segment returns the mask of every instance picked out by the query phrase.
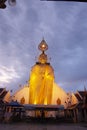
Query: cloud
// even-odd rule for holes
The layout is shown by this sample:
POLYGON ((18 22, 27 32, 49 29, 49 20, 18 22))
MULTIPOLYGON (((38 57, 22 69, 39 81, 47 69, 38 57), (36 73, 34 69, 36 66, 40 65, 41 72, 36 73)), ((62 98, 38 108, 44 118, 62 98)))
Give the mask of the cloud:
POLYGON ((87 35, 86 37, 87 31, 87 5, 83 3, 69 2, 44 2, 32 0, 26 0, 26 3, 24 0, 18 1, 17 0, 17 5, 14 7, 7 6, 6 10, 0 10, 0 75, 2 84, 6 83, 7 87, 12 85, 14 89, 18 84, 24 84, 26 80, 28 80, 31 68, 35 63, 36 62, 35 58, 39 55, 38 45, 42 39, 43 35, 49 47, 48 52, 47 50, 48 57, 51 57, 51 61, 50 61, 54 69, 55 77, 55 81, 63 86, 60 86, 66 89, 66 85, 68 90, 72 89, 71 88, 71 85, 75 90, 77 85, 79 89, 79 86, 81 86, 83 81, 87 79, 87 73, 86 69, 87 63, 86 61, 87 57, 86 52, 87 54, 87 35))
POLYGON ((4 83, 2 82, 7 83, 11 82, 14 78, 20 78, 20 77, 17 73, 13 67, 8 68, 5 66, 0 66, 0 83, 4 83))

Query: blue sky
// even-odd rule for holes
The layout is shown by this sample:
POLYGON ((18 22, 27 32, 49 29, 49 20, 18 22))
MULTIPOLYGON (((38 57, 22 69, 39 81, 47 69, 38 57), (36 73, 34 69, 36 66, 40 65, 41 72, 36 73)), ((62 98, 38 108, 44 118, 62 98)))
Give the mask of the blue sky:
POLYGON ((83 90, 85 85, 86 89, 87 81, 87 3, 73 2, 60 2, 52 1, 28 0, 20 0, 22 1, 17 0, 16 6, 12 7, 7 4, 7 8, 3 10, 0 9, 0 85, 1 87, 5 87, 10 90, 13 89, 13 90, 18 89, 19 85, 24 85, 29 78, 30 71, 32 66, 36 63, 36 59, 40 53, 38 49, 38 45, 41 41, 43 36, 49 47, 48 51, 46 52, 51 60, 50 62, 54 69, 55 77, 55 82, 59 84, 65 91, 70 91, 83 90))

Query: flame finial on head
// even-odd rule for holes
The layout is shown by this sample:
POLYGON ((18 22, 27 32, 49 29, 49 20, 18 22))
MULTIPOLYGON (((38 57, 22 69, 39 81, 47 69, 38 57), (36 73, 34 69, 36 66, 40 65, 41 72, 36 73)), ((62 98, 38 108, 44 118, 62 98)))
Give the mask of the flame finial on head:
POLYGON ((38 46, 38 49, 42 51, 43 52, 39 55, 38 60, 39 62, 43 64, 46 63, 47 63, 48 57, 47 59, 47 55, 44 53, 48 48, 48 46, 44 39, 44 37, 38 46))
POLYGON ((44 52, 44 51, 48 50, 48 46, 45 40, 43 39, 40 44, 39 43, 38 49, 44 52))

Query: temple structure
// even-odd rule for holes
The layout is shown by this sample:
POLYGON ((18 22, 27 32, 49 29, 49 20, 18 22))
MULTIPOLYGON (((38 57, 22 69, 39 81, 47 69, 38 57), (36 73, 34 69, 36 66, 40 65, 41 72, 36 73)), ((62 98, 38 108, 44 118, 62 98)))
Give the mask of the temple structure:
POLYGON ((13 114, 14 119, 18 119, 17 115, 19 114, 20 119, 21 119, 24 111, 26 112, 25 116, 30 119, 30 117, 40 117, 40 119, 48 118, 50 117, 56 119, 64 119, 69 121, 69 119, 73 121, 74 122, 79 122, 86 121, 87 123, 87 91, 85 87, 84 90, 85 91, 78 91, 75 93, 66 93, 56 82, 55 84, 54 72, 53 68, 49 62, 48 57, 46 54, 46 50, 48 50, 48 46, 44 39, 43 39, 39 45, 38 44, 38 48, 41 52, 41 53, 38 57, 37 61, 31 69, 29 79, 27 84, 26 84, 17 91, 10 97, 10 93, 8 90, 7 92, 5 88, 0 88, 0 119, 2 122, 3 116, 3 112, 5 112, 10 115, 9 119, 8 118, 4 118, 9 120, 12 118, 10 113, 12 112, 13 114), (5 104, 5 108, 4 106, 5 104))
POLYGON ((7 91, 6 88, 1 88, 0 86, 0 104, 3 102, 9 102, 10 100, 10 91, 7 91))
POLYGON ((53 68, 49 62, 48 63, 48 58, 45 52, 47 49, 48 51, 48 46, 44 39, 43 39, 39 45, 38 44, 38 48, 41 52, 41 53, 38 57, 38 59, 34 66, 32 67, 29 78, 28 83, 29 84, 25 85, 17 91, 16 92, 12 97, 13 100, 16 100, 22 104, 37 104, 42 105, 40 104, 47 105, 64 105, 66 108, 66 103, 65 103, 68 97, 66 92, 58 85, 55 82, 54 76, 54 72, 53 68))

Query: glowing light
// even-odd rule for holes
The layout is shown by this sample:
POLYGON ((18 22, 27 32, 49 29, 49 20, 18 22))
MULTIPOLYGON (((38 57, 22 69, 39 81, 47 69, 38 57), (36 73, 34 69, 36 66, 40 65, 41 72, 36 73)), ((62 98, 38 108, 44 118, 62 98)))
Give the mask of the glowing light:
POLYGON ((47 96, 44 101, 44 105, 47 105, 47 96))
POLYGON ((42 47, 44 48, 45 46, 43 43, 42 47))
POLYGON ((38 47, 40 49, 38 50, 45 51, 48 49, 48 46, 44 39, 43 39, 39 45, 38 47))
POLYGON ((35 99, 34 104, 36 104, 36 100, 35 99))

